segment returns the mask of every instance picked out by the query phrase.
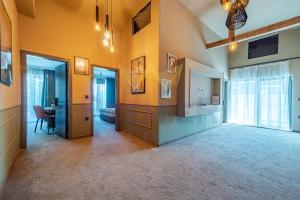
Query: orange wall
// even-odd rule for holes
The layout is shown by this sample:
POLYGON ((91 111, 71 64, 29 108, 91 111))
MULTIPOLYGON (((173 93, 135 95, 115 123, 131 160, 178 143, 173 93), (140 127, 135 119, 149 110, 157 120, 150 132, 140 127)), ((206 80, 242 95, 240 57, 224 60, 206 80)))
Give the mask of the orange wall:
MULTIPOLYGON (((127 13, 120 13, 121 8, 116 8, 119 12, 114 14, 122 16, 123 20, 119 24, 119 29, 115 30, 115 37, 116 52, 112 54, 107 49, 103 47, 101 38, 103 33, 97 33, 94 29, 94 4, 86 2, 80 4, 76 7, 60 4, 56 1, 36 1, 36 15, 35 20, 19 13, 20 29, 20 49, 64 58, 70 60, 70 66, 73 72, 74 55, 82 57, 89 58, 91 63, 120 69, 120 103, 148 105, 158 105, 158 87, 159 45, 159 0, 152 0, 152 20, 151 24, 134 36, 131 36, 131 16, 127 13), (146 94, 134 95, 131 94, 131 60, 144 55, 146 56, 146 94)), ((90 103, 84 99, 85 94, 90 95, 90 76, 77 75, 73 73, 72 78, 72 86, 73 84, 72 96, 73 104, 90 103)), ((142 7, 147 4, 146 0, 142 7)))
MULTIPOLYGON (((96 32, 94 29, 94 3, 85 4, 81 3, 75 4, 71 3, 67 4, 58 3, 61 1, 49 1, 44 0, 40 1, 36 1, 36 18, 34 19, 21 14, 19 14, 20 30, 20 49, 55 56, 70 60, 70 67, 73 72, 74 70, 74 56, 89 58, 90 63, 108 67, 119 68, 124 59, 122 54, 123 44, 120 30, 115 30, 115 36, 116 52, 112 53, 102 45, 102 38, 103 32, 96 32)), ((73 73, 72 81, 73 87, 72 96, 73 104, 90 103, 90 101, 84 99, 85 94, 90 96, 90 76, 78 75, 73 73)))
POLYGON ((10 0, 3 0, 4 6, 6 7, 7 11, 12 23, 12 34, 13 72, 13 84, 9 87, 6 86, 0 83, 0 190, 2 186, 8 175, 10 167, 12 164, 17 153, 19 147, 20 129, 20 114, 21 110, 20 107, 21 101, 20 82, 20 57, 18 37, 18 21, 17 10, 14 1, 10 0))
POLYGON ((132 36, 131 33, 131 17, 134 16, 129 16, 127 20, 127 28, 125 34, 126 48, 123 52, 127 54, 126 64, 121 70, 121 82, 122 86, 121 97, 121 103, 133 104, 146 105, 158 105, 158 79, 159 57, 159 15, 160 5, 159 0, 151 0, 151 23, 144 28, 136 34, 132 36), (131 93, 131 60, 142 56, 146 56, 146 93, 133 95, 131 93))
POLYGON ((18 16, 14 1, 8 0, 3 0, 3 2, 7 10, 11 20, 12 24, 12 31, 13 31, 12 35, 13 39, 12 43, 13 47, 13 82, 12 86, 8 87, 2 84, 0 84, 0 110, 6 109, 21 104, 20 81, 20 55, 19 50, 18 29, 18 16))

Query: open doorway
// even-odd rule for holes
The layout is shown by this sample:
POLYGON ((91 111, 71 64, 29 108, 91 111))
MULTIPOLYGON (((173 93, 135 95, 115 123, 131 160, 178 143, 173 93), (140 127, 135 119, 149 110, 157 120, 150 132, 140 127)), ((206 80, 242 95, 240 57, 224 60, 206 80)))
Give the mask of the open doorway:
POLYGON ((97 66, 92 66, 92 70, 93 74, 92 79, 92 103, 93 125, 93 133, 99 135, 103 135, 112 133, 118 129, 118 70, 97 66))
POLYGON ((38 54, 22 52, 21 57, 23 67, 22 70, 22 134, 21 147, 26 148, 27 144, 32 145, 39 142, 53 134, 55 134, 63 138, 68 138, 68 63, 64 60, 38 54))

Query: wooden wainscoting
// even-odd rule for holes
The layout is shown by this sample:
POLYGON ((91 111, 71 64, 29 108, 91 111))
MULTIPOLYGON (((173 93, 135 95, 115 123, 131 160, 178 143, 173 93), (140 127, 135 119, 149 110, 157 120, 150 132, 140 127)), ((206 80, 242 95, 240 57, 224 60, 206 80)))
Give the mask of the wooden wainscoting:
POLYGON ((134 135, 140 138, 157 146, 158 144, 158 126, 157 107, 151 106, 136 105, 126 104, 120 104, 120 126, 121 130, 134 135))
POLYGON ((72 107, 71 111, 72 123, 72 132, 70 132, 69 137, 71 139, 89 136, 91 136, 93 135, 92 128, 92 120, 91 105, 89 104, 73 104, 72 107))
POLYGON ((3 184, 8 176, 9 170, 14 160, 16 155, 19 148, 20 141, 21 125, 21 105, 19 105, 14 107, 3 110, 0 110, 0 189, 3 184))

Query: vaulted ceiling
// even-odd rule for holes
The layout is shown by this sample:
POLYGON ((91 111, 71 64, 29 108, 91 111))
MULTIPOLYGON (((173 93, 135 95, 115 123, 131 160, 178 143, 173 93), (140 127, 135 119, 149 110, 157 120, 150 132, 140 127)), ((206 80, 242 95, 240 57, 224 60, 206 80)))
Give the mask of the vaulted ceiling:
MULTIPOLYGON (((245 26, 236 32, 238 34, 247 32, 265 26, 278 22, 300 15, 300 4, 299 0, 249 0, 249 4, 246 10, 248 15, 248 20, 245 26)), ((184 6, 190 10, 198 19, 213 31, 222 38, 227 38, 228 34, 228 30, 225 24, 227 18, 227 14, 222 8, 220 4, 220 0, 180 0, 184 6)))

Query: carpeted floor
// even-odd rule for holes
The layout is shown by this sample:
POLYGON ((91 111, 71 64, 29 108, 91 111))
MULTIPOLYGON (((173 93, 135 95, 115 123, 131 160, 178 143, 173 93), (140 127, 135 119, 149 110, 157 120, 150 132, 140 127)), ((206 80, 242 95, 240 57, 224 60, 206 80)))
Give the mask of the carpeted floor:
POLYGON ((209 199, 214 200, 224 199, 255 200, 300 200, 300 134, 240 126, 226 125, 200 133, 159 148, 155 148, 131 135, 115 133, 112 126, 108 125, 97 131, 96 137, 90 138, 85 138, 69 141, 59 138, 54 135, 41 137, 39 142, 31 144, 28 150, 20 152, 11 172, 0 199, 25 200, 58 200, 62 199, 73 200, 108 200, 112 199, 133 200, 166 200, 184 200, 188 199, 201 200, 209 199))

